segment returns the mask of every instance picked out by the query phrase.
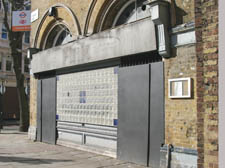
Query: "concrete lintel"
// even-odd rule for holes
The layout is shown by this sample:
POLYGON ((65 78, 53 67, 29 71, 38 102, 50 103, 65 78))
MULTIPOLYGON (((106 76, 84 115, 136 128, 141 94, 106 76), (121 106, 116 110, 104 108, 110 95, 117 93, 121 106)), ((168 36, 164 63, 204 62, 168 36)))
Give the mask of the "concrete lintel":
POLYGON ((187 32, 181 33, 173 34, 171 40, 171 47, 177 47, 191 44, 195 44, 196 42, 196 38, 195 31, 189 31, 191 32, 187 32))
POLYGON ((47 71, 79 65, 121 57, 134 54, 147 52, 157 50, 155 28, 155 24, 148 18, 133 23, 118 27, 114 29, 108 30, 74 42, 64 45, 46 50, 33 55, 33 59, 31 63, 32 72, 35 74, 47 71))

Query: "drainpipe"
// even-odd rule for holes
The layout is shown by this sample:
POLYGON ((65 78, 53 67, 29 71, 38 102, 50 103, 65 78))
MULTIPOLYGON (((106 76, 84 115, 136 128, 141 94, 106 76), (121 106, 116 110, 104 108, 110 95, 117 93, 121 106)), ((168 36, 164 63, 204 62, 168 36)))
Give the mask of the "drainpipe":
POLYGON ((167 166, 165 167, 170 168, 171 166, 171 155, 173 147, 172 144, 168 144, 167 147, 167 166))

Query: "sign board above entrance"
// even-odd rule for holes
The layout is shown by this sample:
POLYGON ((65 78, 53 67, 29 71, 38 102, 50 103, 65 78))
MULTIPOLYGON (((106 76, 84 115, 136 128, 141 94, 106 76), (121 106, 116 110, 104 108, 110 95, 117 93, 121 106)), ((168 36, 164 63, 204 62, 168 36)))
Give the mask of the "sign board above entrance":
POLYGON ((31 29, 31 12, 29 11, 13 11, 12 16, 12 31, 16 32, 19 31, 30 31, 31 29))

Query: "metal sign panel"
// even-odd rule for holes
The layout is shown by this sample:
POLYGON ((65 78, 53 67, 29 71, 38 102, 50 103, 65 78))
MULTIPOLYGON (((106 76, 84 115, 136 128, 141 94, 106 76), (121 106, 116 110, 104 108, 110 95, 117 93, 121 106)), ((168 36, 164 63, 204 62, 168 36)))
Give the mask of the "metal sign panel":
POLYGON ((12 14, 12 31, 16 32, 19 31, 30 31, 31 29, 31 12, 29 11, 13 11, 12 14))
POLYGON ((119 94, 118 101, 118 131, 117 154, 119 159, 136 163, 141 164, 146 166, 148 165, 148 161, 149 129, 149 90, 150 80, 149 65, 138 65, 140 66, 127 67, 119 69, 118 85, 119 91, 118 96, 119 94))
POLYGON ((39 17, 39 10, 37 9, 32 12, 31 13, 31 22, 32 22, 36 21, 39 17))

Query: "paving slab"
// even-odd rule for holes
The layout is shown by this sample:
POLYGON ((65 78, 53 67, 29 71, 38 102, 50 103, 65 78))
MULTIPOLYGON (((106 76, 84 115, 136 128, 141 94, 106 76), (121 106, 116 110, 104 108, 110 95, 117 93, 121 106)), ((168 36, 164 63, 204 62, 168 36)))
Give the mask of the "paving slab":
POLYGON ((52 145, 39 142, 33 142, 28 139, 27 133, 22 133, 17 131, 19 127, 11 125, 13 126, 8 126, 3 129, 0 134, 0 168, 145 168, 145 167, 119 160, 105 156, 70 148, 65 147, 57 145, 52 145))

